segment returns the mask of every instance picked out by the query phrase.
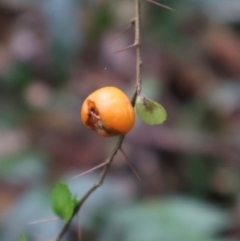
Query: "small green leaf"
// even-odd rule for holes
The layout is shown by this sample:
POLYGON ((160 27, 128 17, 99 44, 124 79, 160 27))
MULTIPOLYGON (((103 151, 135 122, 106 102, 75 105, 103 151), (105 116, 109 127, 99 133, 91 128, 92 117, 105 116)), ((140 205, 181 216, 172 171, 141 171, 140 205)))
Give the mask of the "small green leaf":
POLYGON ((166 120, 167 116, 166 110, 165 110, 163 106, 158 103, 151 100, 147 98, 143 95, 138 95, 136 103, 136 111, 139 117, 145 122, 150 125, 156 125, 161 124, 166 120))
POLYGON ((78 196, 73 196, 72 199, 73 206, 74 208, 78 205, 80 201, 77 197, 78 196))
POLYGON ((69 189, 67 185, 63 183, 57 183, 54 188, 52 192, 52 208, 56 214, 57 215, 61 218, 63 218, 67 223, 71 217, 73 212, 74 206, 72 196, 69 189))
POLYGON ((27 241, 27 239, 25 235, 23 234, 22 233, 19 237, 19 241, 27 241))

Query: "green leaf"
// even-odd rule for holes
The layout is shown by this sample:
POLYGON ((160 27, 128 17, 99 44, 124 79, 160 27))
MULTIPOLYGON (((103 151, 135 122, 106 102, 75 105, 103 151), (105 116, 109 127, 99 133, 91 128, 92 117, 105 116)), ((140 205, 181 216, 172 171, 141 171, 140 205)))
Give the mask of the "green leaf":
POLYGON ((62 218, 67 222, 68 222, 72 215, 74 207, 73 199, 69 189, 67 185, 63 183, 57 183, 54 188, 52 192, 52 208, 56 215, 57 215, 61 218, 62 218))
POLYGON ((74 208, 78 205, 80 201, 77 196, 73 196, 72 199, 73 206, 74 208))
POLYGON ((22 233, 19 237, 19 241, 27 241, 27 239, 25 235, 23 234, 22 233))
POLYGON ((150 125, 156 125, 161 124, 165 121, 167 117, 167 113, 163 106, 158 103, 151 100, 147 98, 143 95, 138 95, 136 103, 136 111, 139 117, 145 122, 150 125))

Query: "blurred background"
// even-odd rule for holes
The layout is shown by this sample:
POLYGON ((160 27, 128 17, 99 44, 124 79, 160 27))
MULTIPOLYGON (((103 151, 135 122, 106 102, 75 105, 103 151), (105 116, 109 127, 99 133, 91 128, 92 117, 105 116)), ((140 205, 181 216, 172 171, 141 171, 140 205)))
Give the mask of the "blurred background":
MULTIPOLYGON (((113 241, 233 241, 240 240, 240 197, 239 193, 240 155, 240 0, 162 0, 161 2, 177 10, 172 12, 143 1, 141 15, 142 24, 143 94, 162 104, 168 112, 168 119, 162 126, 150 127, 138 119, 132 131, 127 136, 123 148, 142 179, 140 183, 121 154, 117 155, 104 184, 87 201, 66 235, 64 240, 113 241)), ((130 25, 130 21, 134 16, 134 1, 124 0, 1 0, 0 5, 0 241, 16 241, 22 232, 30 240, 53 240, 63 225, 62 221, 58 221, 28 225, 34 221, 54 218, 51 208, 51 189, 58 180, 68 183, 71 191, 79 197, 98 179, 99 171, 71 180, 72 177, 101 163, 109 156, 117 138, 102 138, 85 128, 79 119, 79 110, 84 99, 95 89, 109 85, 117 86, 131 96, 135 80, 135 54, 134 49, 115 54, 114 52, 132 44, 134 40, 133 29, 116 39, 130 25)))

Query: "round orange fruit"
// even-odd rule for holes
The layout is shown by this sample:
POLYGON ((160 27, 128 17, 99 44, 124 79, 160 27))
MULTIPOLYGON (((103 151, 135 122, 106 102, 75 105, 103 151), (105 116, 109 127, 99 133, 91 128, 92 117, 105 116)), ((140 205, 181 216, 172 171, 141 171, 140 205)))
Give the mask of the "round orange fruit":
POLYGON ((96 131, 99 135, 104 136, 113 136, 125 134, 129 132, 132 128, 134 124, 135 120, 135 115, 134 110, 130 101, 128 97, 119 89, 115 87, 104 87, 95 91, 88 96, 83 103, 81 110, 81 118, 85 126, 90 129, 96 131))

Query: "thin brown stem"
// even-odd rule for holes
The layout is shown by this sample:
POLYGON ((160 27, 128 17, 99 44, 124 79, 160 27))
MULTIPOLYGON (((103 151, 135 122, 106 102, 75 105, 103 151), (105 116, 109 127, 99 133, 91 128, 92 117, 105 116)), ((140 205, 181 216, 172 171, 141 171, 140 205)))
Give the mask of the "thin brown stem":
POLYGON ((60 241, 68 229, 74 216, 78 213, 80 209, 83 204, 87 199, 96 189, 102 185, 105 178, 108 170, 114 158, 118 151, 121 147, 125 136, 123 135, 121 136, 120 136, 116 145, 110 157, 106 162, 107 162, 103 170, 100 175, 99 179, 85 194, 79 201, 74 210, 72 216, 68 222, 64 225, 61 231, 57 237, 54 241, 60 241))
POLYGON ((135 106, 136 99, 138 94, 140 94, 141 90, 141 68, 142 64, 141 53, 141 48, 140 29, 140 0, 135 0, 135 10, 136 14, 135 21, 135 36, 136 54, 136 77, 135 90, 132 97, 131 101, 133 106, 135 106))
MULTIPOLYGON (((110 157, 104 162, 104 166, 102 171, 97 182, 90 188, 78 202, 74 209, 72 216, 69 221, 65 224, 58 235, 54 241, 60 241, 61 239, 67 231, 71 223, 73 218, 80 210, 82 206, 87 199, 96 189, 102 185, 105 179, 106 175, 115 156, 118 152, 120 149, 121 151, 122 144, 125 137, 123 134, 122 136, 120 136, 116 145, 110 157)), ((135 37, 134 46, 136 46, 136 80, 135 87, 131 101, 132 105, 135 106, 136 99, 138 94, 140 94, 141 90, 141 68, 142 64, 141 55, 141 51, 140 30, 140 0, 135 0, 135 7, 136 15, 134 19, 135 20, 131 20, 132 23, 135 27, 135 37)))

